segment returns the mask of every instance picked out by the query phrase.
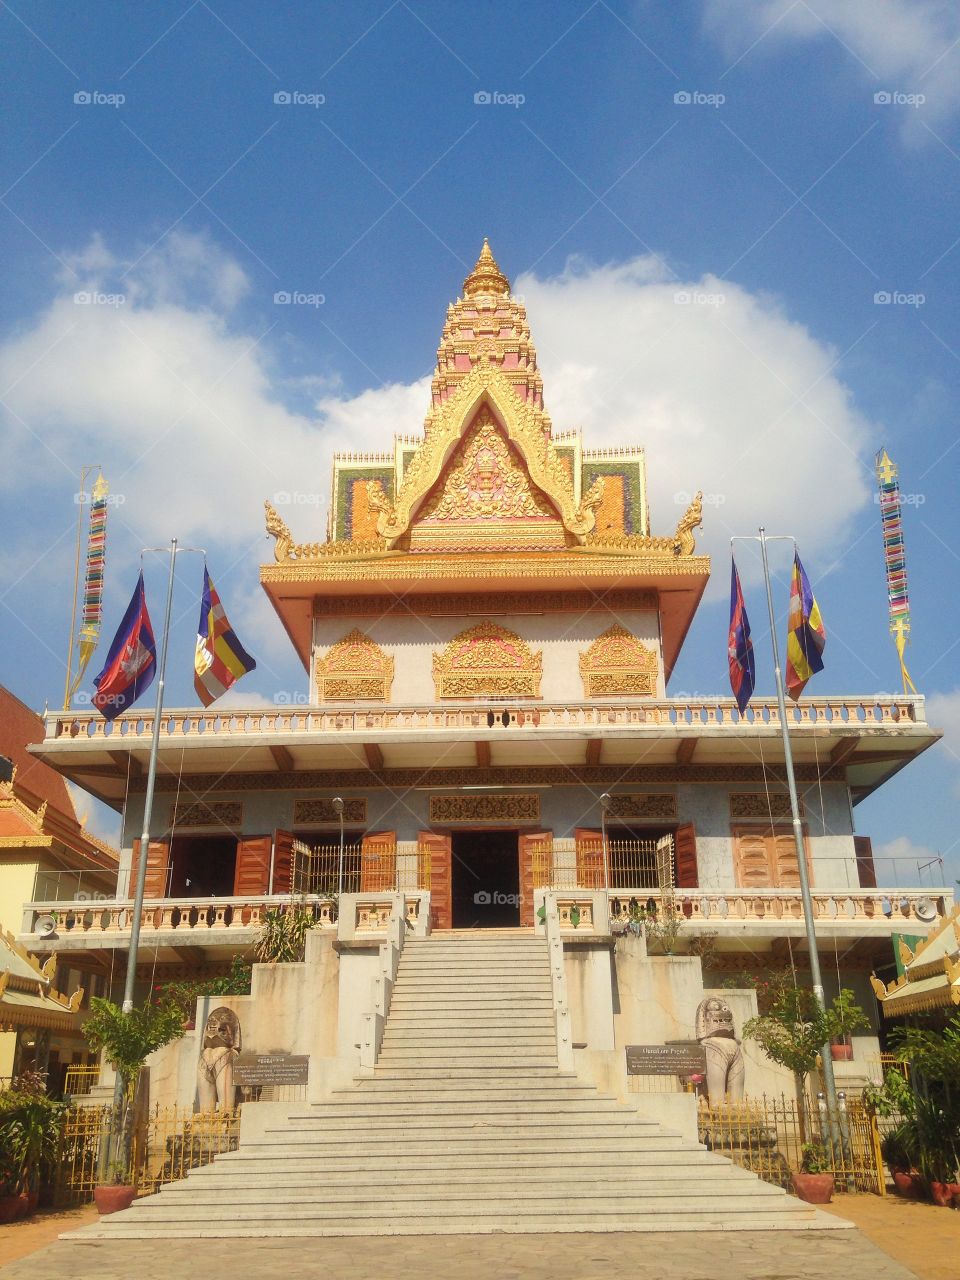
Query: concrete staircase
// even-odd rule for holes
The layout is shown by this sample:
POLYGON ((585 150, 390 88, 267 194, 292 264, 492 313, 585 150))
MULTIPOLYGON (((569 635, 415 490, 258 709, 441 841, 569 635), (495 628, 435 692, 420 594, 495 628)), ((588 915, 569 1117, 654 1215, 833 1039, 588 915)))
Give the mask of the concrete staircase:
POLYGON ((558 1069, 552 992, 546 943, 529 932, 447 932, 406 943, 375 1073, 321 1104, 292 1106, 282 1124, 126 1210, 72 1234, 72 1238, 347 1236, 512 1232, 683 1231, 834 1227, 847 1224, 809 1207, 690 1141, 685 1140, 558 1069))

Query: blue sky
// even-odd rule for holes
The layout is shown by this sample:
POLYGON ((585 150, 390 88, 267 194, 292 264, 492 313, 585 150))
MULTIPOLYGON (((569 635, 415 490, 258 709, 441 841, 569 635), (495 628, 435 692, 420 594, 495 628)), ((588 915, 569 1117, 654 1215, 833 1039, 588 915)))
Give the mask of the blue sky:
MULTIPOLYGON (((296 695, 307 683, 256 586, 256 564, 270 553, 262 532, 262 499, 290 493, 289 520, 299 538, 323 538, 331 452, 341 447, 388 448, 393 432, 419 430, 443 315, 486 236, 528 308, 555 429, 582 425, 588 442, 646 445, 654 531, 672 530, 683 494, 702 487, 709 497, 702 545, 716 556, 715 581, 674 676, 672 692, 725 693, 727 539, 759 525, 797 535, 828 626, 827 668, 808 691, 868 694, 898 688, 895 655, 886 630, 880 535, 870 462, 884 444, 901 468, 914 626, 909 666, 947 740, 858 810, 858 828, 910 860, 942 851, 958 875, 956 817, 960 780, 957 421, 960 129, 960 18, 951 6, 917 0, 696 0, 690 3, 428 4, 89 3, 13 3, 0 7, 7 108, 0 232, 7 270, 0 334, 3 539, 1 679, 37 708, 62 697, 79 467, 102 462, 117 500, 111 512, 105 630, 111 634, 133 585, 140 546, 179 538, 208 548, 211 573, 241 636, 261 662, 238 701, 296 695), (282 292, 309 295, 311 302, 276 304, 282 292)), ((200 569, 186 558, 180 570, 169 688, 172 703, 189 706, 200 569)), ((746 552, 742 566, 761 660, 760 693, 772 691, 757 573, 746 552)), ((147 564, 148 593, 159 615, 164 570, 155 558, 147 564)))

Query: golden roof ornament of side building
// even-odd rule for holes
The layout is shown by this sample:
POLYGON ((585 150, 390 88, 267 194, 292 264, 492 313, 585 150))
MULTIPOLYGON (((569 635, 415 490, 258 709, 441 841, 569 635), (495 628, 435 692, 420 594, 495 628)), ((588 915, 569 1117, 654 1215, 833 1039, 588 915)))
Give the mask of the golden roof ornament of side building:
POLYGON ((487 238, 485 236, 479 257, 473 271, 468 275, 463 284, 464 299, 483 294, 510 295, 510 283, 507 277, 503 274, 494 258, 487 238))

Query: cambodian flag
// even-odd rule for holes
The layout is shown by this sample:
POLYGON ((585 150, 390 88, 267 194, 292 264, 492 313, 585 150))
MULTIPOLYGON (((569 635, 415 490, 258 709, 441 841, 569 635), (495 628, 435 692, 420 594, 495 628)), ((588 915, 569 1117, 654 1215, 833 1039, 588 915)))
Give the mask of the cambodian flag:
POLYGON ((97 691, 92 702, 109 722, 130 707, 151 684, 156 674, 156 646, 145 598, 143 575, 141 570, 135 590, 111 646, 103 669, 93 682, 97 691))
POLYGON ((822 652, 825 646, 825 627, 809 581, 796 552, 792 578, 788 624, 786 681, 788 695, 796 702, 810 677, 823 669, 822 652))
POLYGON ((730 620, 728 640, 728 657, 731 688, 741 714, 743 714, 755 690, 755 659, 743 594, 735 562, 732 561, 730 620))

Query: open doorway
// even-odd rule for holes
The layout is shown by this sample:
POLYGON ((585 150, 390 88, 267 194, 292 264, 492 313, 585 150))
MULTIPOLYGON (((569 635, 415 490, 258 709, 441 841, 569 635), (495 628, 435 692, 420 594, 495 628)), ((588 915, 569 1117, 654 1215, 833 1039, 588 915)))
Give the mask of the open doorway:
POLYGON ((518 832, 486 829, 454 832, 452 836, 452 923, 454 928, 518 927, 520 922, 520 889, 518 832))
POLYGON ((237 839, 232 836, 176 836, 171 843, 168 873, 169 881, 168 896, 173 897, 210 897, 233 896, 236 868, 237 839))

